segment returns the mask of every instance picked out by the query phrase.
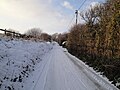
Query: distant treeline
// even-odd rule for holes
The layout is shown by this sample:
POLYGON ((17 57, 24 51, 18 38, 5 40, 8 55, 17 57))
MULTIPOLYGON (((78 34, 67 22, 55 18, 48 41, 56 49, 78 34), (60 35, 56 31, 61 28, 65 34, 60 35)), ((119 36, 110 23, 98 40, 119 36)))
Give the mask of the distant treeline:
POLYGON ((11 29, 5 30, 7 29, 0 29, 0 31, 3 31, 5 33, 0 33, 0 35, 5 36, 7 36, 11 38, 21 38, 29 40, 30 38, 30 40, 39 41, 51 41, 51 37, 52 39, 51 35, 47 34, 48 33, 43 33, 41 29, 39 28, 34 28, 30 29, 26 32, 23 34, 20 33, 15 30, 11 29))
POLYGON ((120 88, 120 84, 117 83, 120 83, 120 0, 107 0, 106 3, 102 4, 99 4, 94 7, 92 7, 87 11, 83 13, 80 14, 80 15, 85 22, 86 23, 82 24, 74 25, 70 30, 68 34, 65 34, 61 35, 68 38, 66 39, 67 38, 62 39, 61 37, 60 43, 63 41, 67 40, 66 47, 68 48, 69 52, 76 56, 91 66, 98 71, 104 72, 103 73, 103 75, 107 76, 110 81, 119 88, 120 88))

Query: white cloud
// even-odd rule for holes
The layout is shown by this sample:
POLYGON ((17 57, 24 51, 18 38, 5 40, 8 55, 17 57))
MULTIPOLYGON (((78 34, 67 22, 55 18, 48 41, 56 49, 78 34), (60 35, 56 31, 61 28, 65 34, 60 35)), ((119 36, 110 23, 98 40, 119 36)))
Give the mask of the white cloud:
MULTIPOLYGON (((45 0, 49 3, 45 3, 45 1, 41 0, 0 0, 0 21, 2 21, 0 25, 1 28, 12 28, 18 30, 23 33, 26 30, 33 27, 39 27, 45 32, 49 33, 62 32, 65 27, 66 27, 66 23, 68 23, 68 19, 69 20, 67 16, 64 16, 59 12, 53 8, 49 2, 53 1, 51 0, 45 0)), ((72 10, 72 7, 71 8, 72 10)))
POLYGON ((62 7, 63 6, 68 9, 73 10, 74 10, 73 6, 67 1, 65 1, 62 3, 62 7))

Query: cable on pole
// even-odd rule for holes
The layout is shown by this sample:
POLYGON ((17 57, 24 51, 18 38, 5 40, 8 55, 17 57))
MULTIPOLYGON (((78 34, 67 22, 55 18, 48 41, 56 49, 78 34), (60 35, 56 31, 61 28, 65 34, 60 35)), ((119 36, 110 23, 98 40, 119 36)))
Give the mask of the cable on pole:
MULTIPOLYGON (((87 0, 84 0, 83 2, 77 10, 75 10, 76 20, 76 26, 78 22, 78 12, 87 0)), ((71 24, 75 17, 75 16, 71 19, 70 23, 69 23, 67 28, 69 28, 70 24, 71 24)))
POLYGON ((78 22, 78 12, 87 0, 84 0, 82 4, 80 6, 75 12, 76 16, 76 26, 78 22))

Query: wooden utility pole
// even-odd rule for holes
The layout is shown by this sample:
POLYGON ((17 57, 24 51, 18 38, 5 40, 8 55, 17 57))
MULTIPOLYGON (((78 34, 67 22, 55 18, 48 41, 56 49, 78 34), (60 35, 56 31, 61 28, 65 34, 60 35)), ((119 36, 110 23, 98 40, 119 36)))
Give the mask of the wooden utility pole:
POLYGON ((78 10, 75 11, 76 17, 76 26, 78 22, 78 10))

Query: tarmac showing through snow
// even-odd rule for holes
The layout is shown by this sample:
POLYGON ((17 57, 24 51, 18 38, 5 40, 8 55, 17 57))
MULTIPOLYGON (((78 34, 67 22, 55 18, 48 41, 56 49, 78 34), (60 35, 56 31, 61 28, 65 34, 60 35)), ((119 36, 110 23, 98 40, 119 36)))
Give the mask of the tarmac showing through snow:
MULTIPOLYGON (((36 66, 36 70, 30 78, 32 78, 27 82, 29 83, 33 81, 35 81, 30 85, 26 85, 29 86, 28 90, 30 89, 31 90, 117 90, 117 88, 116 88, 110 84, 106 81, 105 80, 105 84, 107 82, 108 87, 105 86, 100 84, 101 83, 94 80, 96 79, 91 79, 92 75, 91 73, 85 73, 84 68, 85 67, 79 66, 79 67, 74 63, 73 62, 71 58, 73 58, 72 57, 65 54, 64 49, 57 45, 54 45, 52 50, 44 56, 43 60, 37 68, 36 66), (86 74, 90 74, 91 76, 90 78, 89 75, 86 74)), ((98 75, 97 78, 99 77, 98 75)), ((94 75, 93 77, 95 77, 94 75)))

